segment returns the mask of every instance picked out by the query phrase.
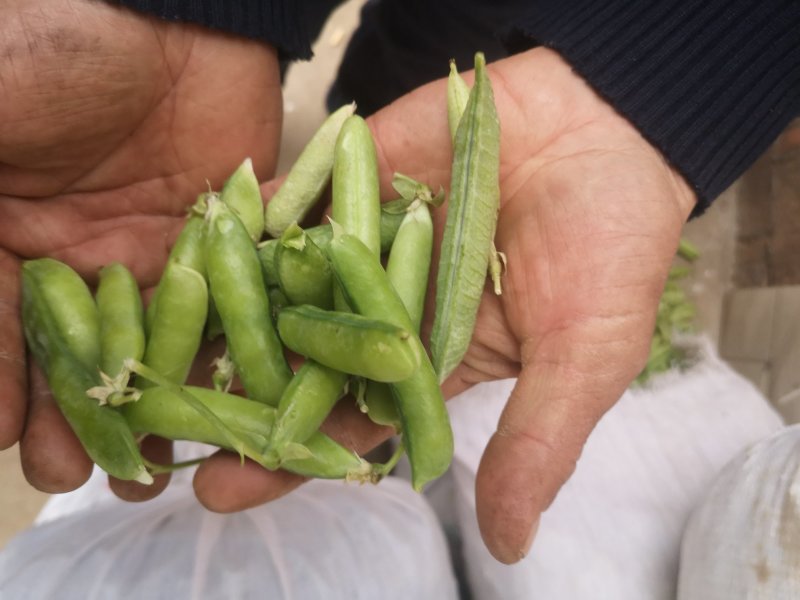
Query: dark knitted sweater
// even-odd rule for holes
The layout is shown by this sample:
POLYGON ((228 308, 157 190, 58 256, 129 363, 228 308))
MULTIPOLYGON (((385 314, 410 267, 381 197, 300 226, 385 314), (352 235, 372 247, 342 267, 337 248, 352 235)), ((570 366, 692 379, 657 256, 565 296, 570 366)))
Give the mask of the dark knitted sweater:
MULTIPOLYGON (((362 28, 369 31, 351 44, 349 63, 370 60, 369 52, 415 60, 408 48, 416 48, 434 64, 445 64, 438 56, 458 55, 457 42, 473 51, 481 38, 503 50, 486 52, 490 58, 542 44, 558 51, 592 86, 642 132, 690 182, 699 196, 697 215, 760 155, 794 116, 800 114, 800 0, 541 0, 493 2, 489 0, 384 0, 366 4, 362 28)), ((166 18, 189 21, 267 41, 289 58, 311 58, 311 43, 336 0, 114 0, 133 8, 166 18)), ((415 65, 415 78, 432 79, 422 67, 415 65)), ((343 67, 338 77, 346 83, 348 72, 343 67)), ((409 80, 404 87, 424 82, 409 80)), ((378 99, 376 107, 388 99, 378 99)))

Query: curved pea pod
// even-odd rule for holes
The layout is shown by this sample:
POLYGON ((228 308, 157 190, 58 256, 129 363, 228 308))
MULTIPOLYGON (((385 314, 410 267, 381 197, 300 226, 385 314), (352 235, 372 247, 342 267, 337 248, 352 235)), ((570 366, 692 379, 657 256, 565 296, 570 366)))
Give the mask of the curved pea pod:
POLYGON ((123 361, 128 358, 141 360, 145 350, 144 315, 141 297, 137 282, 129 270, 121 263, 113 263, 101 269, 99 283, 96 294, 96 300, 99 313, 100 331, 100 369, 111 378, 117 377, 123 367, 123 361))
MULTIPOLYGON (((204 193, 199 195, 197 201, 190 210, 184 226, 170 251, 165 272, 170 264, 179 264, 197 271, 205 278, 205 266, 203 254, 203 237, 204 231, 203 218, 209 198, 217 196, 213 193, 204 193)), ((153 321, 156 313, 158 301, 162 287, 161 279, 150 300, 145 313, 145 330, 148 336, 151 330, 153 321)))
POLYGON ((257 178, 254 172, 251 158, 247 158, 243 162, 225 183, 220 194, 220 199, 234 211, 243 223, 251 239, 256 243, 260 240, 264 231, 264 207, 257 178))
POLYGON ((93 373, 97 370, 100 360, 100 328, 99 315, 96 304, 88 287, 81 277, 71 268, 65 264, 51 258, 44 258, 24 262, 23 268, 23 280, 31 289, 35 289, 52 320, 52 325, 38 330, 38 335, 60 335, 69 352, 74 355, 82 365, 93 373))
MULTIPOLYGON (((390 385, 400 413, 405 445, 412 468, 412 482, 415 489, 421 490, 426 483, 444 473, 450 464, 453 452, 453 437, 443 397, 433 368, 418 337, 413 335, 414 342, 420 350, 421 362, 419 369, 408 379, 390 385)), ((328 253, 334 268, 335 275, 354 311, 365 316, 387 321, 409 331, 413 330, 413 325, 401 299, 393 288, 378 260, 365 245, 352 235, 337 234, 328 247, 328 253)))
POLYGON ((337 139, 343 124, 355 112, 355 104, 349 104, 338 109, 328 117, 303 150, 290 170, 281 186, 267 204, 265 220, 267 233, 276 238, 280 237, 288 226, 295 222, 300 223, 311 208, 318 200, 330 180, 334 161, 334 153, 337 139))
POLYGON ((461 361, 470 343, 492 251, 500 199, 499 180, 499 150, 500 130, 490 82, 486 73, 483 56, 478 53, 475 62, 475 82, 456 135, 448 211, 441 249, 436 288, 436 306, 431 341, 433 363, 441 383, 461 361))
MULTIPOLYGON (((60 320, 71 306, 79 307, 86 302, 82 291, 74 299, 73 292, 80 287, 70 280, 80 277, 66 266, 73 276, 66 276, 64 270, 40 261, 30 261, 22 266, 22 318, 26 339, 34 357, 44 372, 57 405, 92 461, 109 474, 120 479, 151 483, 152 479, 145 467, 133 434, 122 416, 113 408, 101 406, 87 396, 86 391, 98 383, 96 368, 90 369, 74 354, 69 342, 75 340, 75 335, 67 336, 60 320)), ((79 321, 84 318, 97 318, 90 313, 82 316, 79 309, 69 317, 76 330, 90 331, 94 328, 79 321)))
MULTIPOLYGON (((157 435, 168 439, 196 441, 231 449, 228 439, 209 421, 171 390, 154 386, 144 391, 140 399, 123 407, 123 413, 131 429, 136 432, 157 435)), ((246 439, 254 447, 265 450, 271 437, 276 417, 276 410, 264 404, 231 394, 185 385, 183 389, 201 402, 234 434, 246 439)), ((280 466, 285 469, 308 477, 370 481, 377 479, 374 467, 321 432, 314 432, 305 441, 304 445, 309 451, 310 456, 303 459, 286 459, 280 466)), ((263 465, 259 457, 252 457, 263 465)))
POLYGON ((413 332, 385 321, 344 312, 328 311, 308 305, 286 308, 278 315, 278 331, 283 342, 289 349, 326 366, 347 373, 382 382, 400 381, 409 377, 419 368, 422 353, 413 332))
POLYGON ((256 250, 240 220, 224 203, 215 202, 210 205, 207 215, 206 248, 206 264, 210 290, 224 327, 228 349, 240 379, 249 397, 255 400, 276 406, 292 375, 272 321, 269 300, 256 250))
POLYGON ((469 97, 470 89, 457 70, 455 60, 450 60, 450 70, 448 78, 447 91, 448 122, 451 138, 455 139, 458 126, 467 104, 469 97))
POLYGON ((281 237, 279 246, 275 255, 275 269, 278 275, 281 290, 292 305, 308 304, 327 309, 333 308, 333 277, 332 268, 326 256, 295 222, 287 228, 281 237))
POLYGON ((279 403, 276 420, 269 446, 265 454, 267 468, 277 468, 286 460, 290 450, 296 450, 299 444, 303 444, 316 432, 341 396, 347 379, 347 375, 308 359, 300 368, 286 389, 279 403))
POLYGON ((348 233, 357 237, 378 257, 380 251, 380 223, 381 213, 379 183, 379 177, 375 147, 370 130, 363 118, 353 115, 344 122, 337 140, 334 158, 332 181, 332 218, 348 233))
MULTIPOLYGON (((202 275, 194 269, 175 262, 168 263, 159 285, 159 298, 153 315, 152 322, 142 362, 174 383, 181 384, 186 380, 201 342, 208 312, 208 287, 202 275)), ((144 388, 153 385, 146 381, 138 380, 137 385, 144 388)))
MULTIPOLYGON (((409 205, 390 252, 386 268, 387 277, 404 304, 413 325, 415 333, 419 333, 427 289, 433 240, 433 227, 429 208, 426 202, 416 201, 409 205)), ((396 430, 400 429, 400 419, 389 388, 370 381, 365 392, 364 405, 370 419, 380 425, 394 426, 396 430)))

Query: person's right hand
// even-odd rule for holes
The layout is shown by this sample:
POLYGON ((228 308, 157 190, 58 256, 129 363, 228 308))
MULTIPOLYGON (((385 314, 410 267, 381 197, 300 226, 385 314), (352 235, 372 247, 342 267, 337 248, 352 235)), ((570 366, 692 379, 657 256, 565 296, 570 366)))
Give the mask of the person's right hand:
MULTIPOLYGON (((93 0, 11 0, 0 5, 0 278, 0 449, 20 441, 23 470, 31 485, 46 492, 64 492, 78 487, 91 473, 91 463, 58 410, 38 370, 28 369, 19 313, 20 266, 23 259, 49 256, 68 263, 91 283, 101 265, 120 260, 133 271, 143 290, 157 283, 171 243, 183 223, 186 208, 209 184, 217 188, 246 156, 252 157, 259 178, 270 177, 275 166, 282 118, 279 73, 275 52, 268 46, 189 25, 164 22, 93 0)), ((156 488, 138 493, 157 494, 156 488)))

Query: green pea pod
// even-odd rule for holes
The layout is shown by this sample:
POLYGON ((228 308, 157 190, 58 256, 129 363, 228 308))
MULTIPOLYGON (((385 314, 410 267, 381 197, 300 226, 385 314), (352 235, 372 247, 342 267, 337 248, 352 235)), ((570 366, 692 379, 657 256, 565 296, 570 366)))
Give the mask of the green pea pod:
POLYGON ((280 239, 280 244, 275 255, 275 269, 278 275, 281 290, 292 305, 307 304, 330 310, 333 306, 333 278, 332 269, 324 253, 295 222, 287 228, 280 239))
POLYGON ((334 158, 332 182, 332 217, 346 232, 359 238, 377 257, 380 253, 380 218, 381 212, 377 158, 374 143, 369 128, 363 118, 353 115, 345 121, 338 136, 334 158))
POLYGON ((240 379, 249 397, 255 400, 276 406, 292 375, 271 319, 270 304, 256 250, 239 218, 222 202, 214 202, 208 205, 206 239, 206 263, 210 290, 224 327, 228 349, 240 379))
MULTIPOLYGON (((393 209, 405 200, 388 202, 382 205, 380 224, 380 245, 382 254, 388 252, 392 246, 395 236, 404 217, 407 204, 400 210, 393 209)), ((258 251, 265 281, 269 287, 279 286, 279 279, 275 267, 275 255, 281 240, 273 239, 258 244, 258 251)), ((304 229, 305 234, 324 252, 333 235, 330 224, 326 224, 304 229)))
POLYGON ((419 367, 421 360, 420 348, 411 332, 388 322, 349 313, 324 310, 306 305, 284 309, 278 316, 278 330, 283 343, 291 350, 326 366, 347 373, 378 381, 387 382, 399 381, 410 377, 419 367))
MULTIPOLYGON (((400 297, 409 314, 415 333, 419 333, 427 289, 433 241, 433 228, 429 208, 426 202, 418 201, 411 204, 402 222, 389 255, 386 268, 387 277, 400 297)), ((377 424, 393 426, 399 431, 400 419, 389 388, 374 382, 369 382, 366 388, 364 403, 369 418, 377 424)))
POLYGON ((117 377, 123 367, 123 361, 128 358, 142 359, 145 349, 145 339, 142 301, 137 282, 129 270, 121 263, 113 263, 100 270, 100 280, 96 294, 96 300, 99 313, 100 331, 100 369, 111 378, 117 377))
POLYGON ((260 240, 264 231, 264 207, 257 178, 254 172, 251 158, 247 158, 230 177, 224 185, 220 195, 221 200, 235 212, 244 225, 251 239, 256 243, 260 240))
POLYGON ((486 72, 483 54, 477 53, 475 63, 475 83, 456 135, 448 211, 441 250, 436 290, 436 306, 431 341, 432 360, 441 383, 460 362, 469 346, 487 273, 499 208, 499 150, 500 130, 490 82, 486 72))
POLYGON ((448 121, 451 137, 454 141, 460 120, 466 107, 469 97, 470 89, 457 70, 455 60, 450 60, 450 72, 448 77, 447 92, 448 121))
MULTIPOLYGON (((208 288, 205 280, 199 272, 178 262, 169 262, 163 274, 159 286, 160 292, 142 362, 174 383, 181 384, 186 380, 201 342, 208 311, 208 288)), ((139 379, 137 385, 143 388, 152 386, 149 382, 139 379)))
MULTIPOLYGON (((442 394, 433 368, 418 337, 414 334, 413 338, 418 346, 422 360, 419 369, 406 380, 391 384, 394 397, 401 415, 404 442, 412 468, 412 483, 415 489, 421 490, 426 483, 444 473, 450 464, 453 452, 453 438, 442 394)), ((402 301, 392 286, 378 260, 366 246, 353 236, 343 233, 336 233, 328 248, 328 253, 334 268, 335 275, 349 303, 357 313, 373 318, 384 320, 412 332, 413 325, 402 301)))
POLYGON ((402 222, 389 255, 386 270, 388 277, 401 299, 409 314, 415 332, 419 332, 422 319, 429 274, 433 241, 433 225, 428 205, 422 201, 411 205, 402 222))
MULTIPOLYGON (((22 271, 22 318, 26 339, 34 357, 43 370, 57 405, 92 461, 109 474, 122 480, 136 480, 142 483, 152 483, 152 478, 146 470, 138 447, 130 429, 122 416, 114 409, 100 405, 85 394, 87 390, 99 382, 96 367, 90 369, 73 351, 78 332, 90 332, 97 327, 83 321, 97 320, 96 311, 84 311, 87 297, 78 282, 81 278, 65 265, 56 268, 48 258, 24 263, 22 271), (61 319, 69 315, 69 332, 61 319)), ((94 336, 90 333, 85 342, 94 336)))
POLYGON ((37 282, 37 294, 42 296, 42 300, 54 322, 53 327, 42 330, 42 334, 58 332, 68 349, 86 369, 93 373, 97 371, 100 361, 100 330, 99 315, 96 304, 87 285, 75 271, 65 264, 53 259, 44 258, 28 261, 24 264, 23 273, 31 283, 37 282))
MULTIPOLYGON (((192 269, 196 271, 205 277, 205 266, 203 254, 203 216, 206 209, 208 198, 216 195, 212 193, 204 193, 199 195, 196 203, 190 210, 189 215, 169 254, 167 264, 176 263, 192 269)), ((162 282, 160 281, 150 300, 145 313, 145 332, 149 336, 155 316, 159 297, 161 292, 162 282)))
POLYGON ((282 464, 284 452, 289 445, 295 443, 305 443, 312 434, 317 431, 341 396, 348 376, 337 370, 322 365, 312 360, 306 360, 297 372, 281 398, 278 408, 276 421, 266 456, 268 460, 267 467, 275 468, 282 464))
MULTIPOLYGON (((163 388, 156 387, 145 390, 137 402, 124 405, 122 410, 132 431, 156 435, 169 439, 197 441, 231 449, 227 438, 209 421, 172 391, 163 388)), ((248 440, 252 446, 265 450, 271 437, 276 417, 276 410, 264 404, 234 395, 198 387, 184 386, 184 390, 190 393, 209 409, 236 435, 248 440)), ((308 458, 282 461, 281 468, 309 477, 332 479, 347 479, 372 482, 376 479, 374 467, 321 432, 314 432, 303 443, 313 456, 308 458)))
POLYGON ((303 150, 279 189, 266 205, 266 231, 277 239, 294 222, 300 223, 313 205, 317 202, 331 178, 336 141, 343 124, 355 111, 355 104, 349 104, 338 109, 328 117, 303 150))

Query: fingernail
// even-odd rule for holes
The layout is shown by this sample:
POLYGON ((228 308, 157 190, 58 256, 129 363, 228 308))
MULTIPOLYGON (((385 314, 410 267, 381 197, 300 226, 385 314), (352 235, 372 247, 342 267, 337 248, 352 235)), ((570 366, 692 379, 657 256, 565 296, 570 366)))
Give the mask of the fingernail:
POLYGON ((519 561, 526 557, 529 552, 536 534, 538 531, 539 521, 538 517, 532 524, 523 544, 523 545, 519 552, 519 561))

